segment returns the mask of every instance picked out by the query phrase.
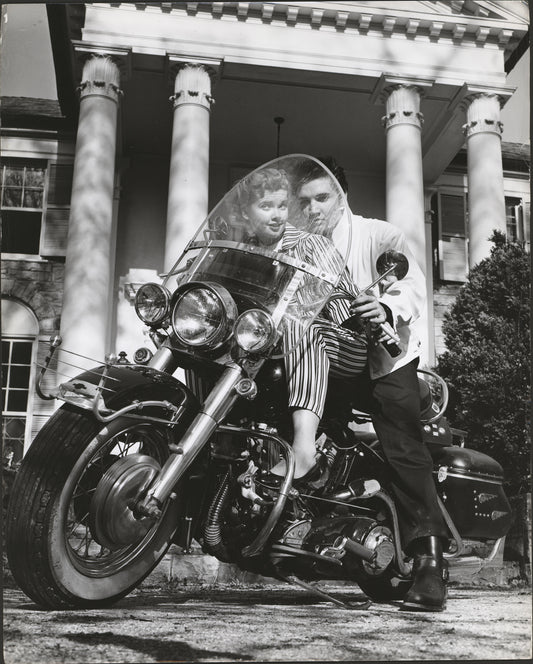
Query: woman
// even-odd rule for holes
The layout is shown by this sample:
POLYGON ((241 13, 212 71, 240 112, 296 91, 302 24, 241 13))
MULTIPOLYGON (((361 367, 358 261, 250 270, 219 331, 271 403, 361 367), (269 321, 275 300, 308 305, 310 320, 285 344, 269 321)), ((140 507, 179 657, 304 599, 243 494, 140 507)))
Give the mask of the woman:
MULTIPOLYGON (((315 442, 317 430, 325 405, 329 372, 336 376, 349 377, 361 372, 366 364, 367 338, 340 327, 340 323, 347 317, 347 310, 343 309, 336 302, 325 309, 330 321, 315 321, 304 334, 294 350, 285 357, 285 363, 289 394, 289 403, 294 431, 293 448, 295 459, 295 470, 294 479, 302 484, 317 479, 321 471, 317 464, 315 442)), ((248 240, 275 251, 280 251, 313 265, 328 273, 338 274, 344 267, 332 243, 324 237, 301 231, 288 223, 290 184, 286 172, 276 169, 266 168, 243 179, 237 186, 237 198, 240 217, 248 235, 248 240)), ((298 322, 294 321, 284 330, 284 343, 292 347, 301 335, 298 322)), ((285 463, 281 462, 271 469, 271 474, 277 478, 285 474, 285 463)), ((343 286, 349 288, 347 277, 343 276, 343 286)), ((305 298, 305 291, 299 296, 305 298)))

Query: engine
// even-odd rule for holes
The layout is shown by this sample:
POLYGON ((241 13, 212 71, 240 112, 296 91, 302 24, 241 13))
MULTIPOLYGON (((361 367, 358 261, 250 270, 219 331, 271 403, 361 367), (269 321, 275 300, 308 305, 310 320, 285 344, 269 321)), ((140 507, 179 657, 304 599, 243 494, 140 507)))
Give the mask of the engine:
POLYGON ((301 519, 287 525, 277 545, 273 545, 273 550, 286 555, 292 552, 297 559, 301 574, 303 567, 307 572, 307 576, 314 576, 321 566, 330 571, 333 563, 338 569, 338 578, 353 578, 363 573, 369 576, 379 576, 386 570, 394 559, 395 551, 392 533, 390 529, 371 518, 355 516, 341 516, 333 517, 329 515, 313 519, 301 519))

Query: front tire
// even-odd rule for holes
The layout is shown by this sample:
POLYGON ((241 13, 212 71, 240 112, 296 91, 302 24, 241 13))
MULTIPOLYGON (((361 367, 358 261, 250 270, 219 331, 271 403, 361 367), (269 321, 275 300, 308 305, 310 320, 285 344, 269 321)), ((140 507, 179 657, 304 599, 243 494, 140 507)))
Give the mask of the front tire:
POLYGON ((165 428, 156 424, 122 418, 103 426, 90 414, 67 405, 58 410, 37 436, 24 459, 13 486, 6 522, 6 545, 9 563, 15 580, 24 592, 40 606, 53 609, 102 606, 112 603, 129 593, 154 569, 167 550, 177 525, 180 511, 179 496, 165 504, 158 520, 135 520, 126 508, 128 497, 149 480, 169 455, 165 428))

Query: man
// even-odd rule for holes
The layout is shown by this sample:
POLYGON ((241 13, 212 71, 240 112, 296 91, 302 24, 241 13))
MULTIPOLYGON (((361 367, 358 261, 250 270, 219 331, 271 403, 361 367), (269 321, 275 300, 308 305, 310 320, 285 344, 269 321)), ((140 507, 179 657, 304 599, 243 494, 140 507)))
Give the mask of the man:
MULTIPOLYGON (((350 305, 350 313, 363 322, 375 326, 387 322, 392 325, 400 340, 401 353, 393 358, 386 348, 386 342, 368 347, 369 371, 365 381, 358 381, 358 390, 370 392, 373 424, 392 473, 392 486, 398 508, 403 549, 414 558, 412 585, 404 600, 404 609, 440 611, 445 608, 446 594, 445 573, 441 542, 447 540, 447 530, 442 516, 432 475, 432 462, 429 452, 423 443, 420 422, 420 397, 416 370, 419 362, 420 344, 417 328, 421 323, 420 315, 426 305, 425 280, 400 230, 385 221, 365 219, 352 213, 352 225, 347 267, 354 282, 361 287, 373 282, 377 276, 376 261, 387 250, 399 251, 409 258, 409 270, 403 279, 390 284, 384 292, 363 293, 350 305)), ((314 232, 327 225, 327 221, 338 207, 339 203, 333 182, 317 164, 317 169, 301 175, 297 195, 303 216, 307 223, 306 230, 314 232)), ((321 160, 328 167, 346 193, 347 187, 343 171, 330 157, 321 160)), ((346 253, 348 237, 334 231, 332 238, 342 254, 346 253)))

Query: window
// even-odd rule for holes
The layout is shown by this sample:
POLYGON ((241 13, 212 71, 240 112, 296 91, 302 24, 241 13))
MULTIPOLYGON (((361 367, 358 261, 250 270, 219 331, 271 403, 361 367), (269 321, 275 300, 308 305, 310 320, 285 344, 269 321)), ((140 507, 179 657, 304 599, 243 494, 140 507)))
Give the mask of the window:
POLYGON ((530 238, 529 229, 529 203, 524 203, 523 199, 512 197, 505 197, 506 219, 506 227, 507 237, 509 241, 529 245, 530 238))
POLYGON ((35 367, 32 363, 36 350, 39 325, 35 316, 29 308, 16 300, 1 298, 2 326, 2 426, 4 463, 9 466, 20 461, 31 433, 27 425, 33 403, 32 393, 35 367))
POLYGON ((73 169, 72 164, 31 160, 10 159, 1 161, 1 178, 2 242, 2 253, 56 257, 65 256, 73 169))
POLYGON ((433 198, 433 209, 436 213, 438 233, 437 251, 438 269, 438 277, 444 281, 466 281, 468 266, 466 222, 466 196, 464 192, 454 192, 440 191, 433 198))
POLYGON ((35 163, 30 166, 17 162, 7 162, 2 165, 1 205, 2 211, 2 253, 39 254, 42 221, 46 170, 45 165, 35 163))
POLYGON ((9 465, 20 461, 23 455, 29 394, 33 344, 33 340, 19 340, 2 338, 2 429, 4 445, 4 458, 9 465))

